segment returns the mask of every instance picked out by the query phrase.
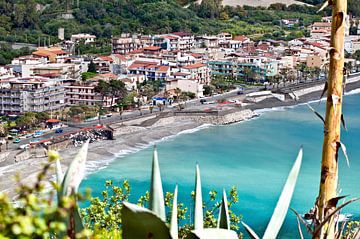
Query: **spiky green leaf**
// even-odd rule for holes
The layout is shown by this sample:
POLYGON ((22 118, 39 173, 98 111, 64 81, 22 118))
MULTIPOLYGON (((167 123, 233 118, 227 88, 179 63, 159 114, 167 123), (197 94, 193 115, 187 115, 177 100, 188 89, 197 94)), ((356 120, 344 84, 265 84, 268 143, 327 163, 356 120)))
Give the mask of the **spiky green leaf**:
POLYGON ((202 198, 201 179, 199 166, 197 163, 196 168, 195 188, 195 198, 194 217, 194 228, 195 230, 199 230, 203 229, 203 203, 202 198))
POLYGON ((263 239, 272 239, 277 238, 277 235, 281 228, 287 213, 293 194, 297 180, 300 171, 302 160, 303 152, 302 147, 299 152, 296 160, 290 172, 284 187, 277 204, 273 214, 264 234, 263 239))
POLYGON ((88 140, 82 147, 79 151, 78 153, 70 164, 69 167, 66 172, 61 185, 61 195, 64 196, 69 196, 72 192, 75 193, 78 191, 78 188, 85 174, 85 165, 86 161, 89 142, 88 140))
POLYGON ((122 210, 122 228, 123 238, 126 239, 149 238, 164 239, 172 239, 169 229, 163 220, 156 215, 151 211, 145 208, 130 203, 124 202, 122 210))
POLYGON ((176 185, 174 192, 174 196, 172 208, 172 211, 170 225, 170 232, 173 239, 178 239, 178 220, 177 215, 178 217, 177 208, 177 204, 178 190, 178 186, 176 185))
POLYGON ((196 230, 192 231, 192 237, 190 238, 203 239, 238 239, 238 237, 235 231, 225 229, 213 228, 205 228, 207 229, 196 230))
POLYGON ((223 194, 221 206, 219 212, 218 224, 218 228, 227 229, 229 230, 230 228, 230 223, 228 207, 228 203, 226 193, 224 188, 223 193, 223 194))
POLYGON ((156 146, 154 146, 153 156, 152 169, 150 194, 149 209, 152 211, 160 218, 164 221, 166 220, 165 210, 165 206, 163 190, 161 177, 159 164, 158 159, 158 155, 156 146))

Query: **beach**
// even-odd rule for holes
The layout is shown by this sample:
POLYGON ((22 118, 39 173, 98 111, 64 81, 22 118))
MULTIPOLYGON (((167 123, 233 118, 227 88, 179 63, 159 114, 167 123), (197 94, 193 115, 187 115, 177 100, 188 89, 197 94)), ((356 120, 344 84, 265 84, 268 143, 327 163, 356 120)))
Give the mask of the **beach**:
MULTIPOLYGON (((87 160, 87 172, 88 174, 107 166, 113 160, 117 158, 121 160, 118 156, 138 151, 156 143, 182 133, 190 133, 209 126, 209 124, 202 121, 198 121, 191 117, 170 117, 155 122, 150 126, 140 126, 142 122, 152 118, 145 117, 142 119, 137 119, 123 123, 113 124, 111 126, 114 130, 114 140, 107 140, 94 142, 90 145, 87 160)), ((43 157, 23 161, 0 168, 0 175, 1 179, 0 186, 0 190, 7 193, 13 198, 16 194, 15 190, 16 184, 13 177, 19 172, 22 183, 31 183, 35 181, 37 174, 47 161, 47 158, 43 157)), ((279 107, 287 107, 320 99, 321 91, 316 91, 300 96, 298 100, 294 100, 282 102, 272 98, 264 100, 255 104, 246 106, 245 108, 252 111, 257 111, 263 109, 269 109, 279 107)), ((62 165, 64 170, 70 164, 80 147, 69 147, 60 151, 62 165)), ((346 85, 346 91, 349 91, 360 88, 360 80, 346 85)), ((53 180, 55 176, 53 168, 49 175, 49 179, 53 180)), ((251 115, 238 120, 238 121, 250 119, 251 115)))

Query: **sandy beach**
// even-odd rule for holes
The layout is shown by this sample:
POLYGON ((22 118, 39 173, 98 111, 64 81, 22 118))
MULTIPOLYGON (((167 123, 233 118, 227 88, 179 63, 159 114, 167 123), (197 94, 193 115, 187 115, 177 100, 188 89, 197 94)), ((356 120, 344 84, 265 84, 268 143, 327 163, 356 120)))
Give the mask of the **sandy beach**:
MULTIPOLYGON (((125 123, 113 124, 111 126, 114 130, 115 139, 110 141, 108 140, 94 142, 90 145, 87 162, 87 174, 107 165, 119 155, 129 153, 140 150, 168 137, 172 137, 182 132, 186 132, 190 133, 202 128, 203 123, 182 117, 178 120, 160 121, 151 126, 145 127, 138 126, 142 120, 130 121, 125 123)), ((35 181, 38 172, 47 161, 47 157, 31 159, 0 168, 0 191, 7 192, 11 197, 15 196, 15 192, 16 184, 13 177, 18 173, 20 174, 22 183, 30 183, 35 181)), ((317 91, 299 97, 298 101, 279 101, 272 98, 264 100, 255 104, 249 105, 246 108, 253 110, 257 110, 261 109, 290 106, 315 100, 319 100, 321 92, 317 91)), ((62 158, 61 162, 64 171, 80 148, 70 147, 60 151, 62 158)), ((346 92, 360 88, 360 81, 346 85, 346 92)), ((52 169, 50 179, 54 178, 54 172, 52 169)), ((143 121, 148 120, 144 117, 143 121)))

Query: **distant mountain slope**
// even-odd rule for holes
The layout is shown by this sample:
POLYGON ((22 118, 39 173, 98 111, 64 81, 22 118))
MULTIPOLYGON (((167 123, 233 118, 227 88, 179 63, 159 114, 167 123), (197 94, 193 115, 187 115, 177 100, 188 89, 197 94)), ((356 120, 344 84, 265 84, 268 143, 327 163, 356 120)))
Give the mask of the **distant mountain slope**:
POLYGON ((298 1, 294 0, 223 0, 223 5, 236 6, 238 5, 241 6, 245 5, 257 7, 258 6, 268 7, 269 6, 272 4, 276 3, 280 3, 288 5, 294 4, 305 5, 310 5, 303 2, 298 1))

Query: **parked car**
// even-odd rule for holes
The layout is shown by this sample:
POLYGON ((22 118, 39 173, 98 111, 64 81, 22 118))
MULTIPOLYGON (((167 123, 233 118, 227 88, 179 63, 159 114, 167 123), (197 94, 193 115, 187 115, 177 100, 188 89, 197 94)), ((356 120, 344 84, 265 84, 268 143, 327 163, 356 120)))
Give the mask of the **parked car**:
POLYGON ((21 141, 21 139, 20 138, 16 138, 13 142, 14 143, 20 143, 21 141))
POLYGON ((61 128, 57 128, 55 131, 55 133, 63 133, 63 129, 61 128))
POLYGON ((208 101, 205 100, 207 99, 200 99, 200 103, 203 104, 208 101))
POLYGON ((37 137, 39 137, 43 135, 43 132, 41 131, 35 131, 34 135, 35 139, 37 137))
POLYGON ((26 138, 30 138, 34 135, 32 134, 26 134, 25 136, 26 138))
POLYGON ((24 145, 20 145, 19 148, 20 149, 26 149, 30 148, 30 145, 28 144, 22 144, 24 145))

